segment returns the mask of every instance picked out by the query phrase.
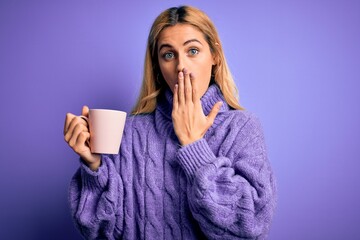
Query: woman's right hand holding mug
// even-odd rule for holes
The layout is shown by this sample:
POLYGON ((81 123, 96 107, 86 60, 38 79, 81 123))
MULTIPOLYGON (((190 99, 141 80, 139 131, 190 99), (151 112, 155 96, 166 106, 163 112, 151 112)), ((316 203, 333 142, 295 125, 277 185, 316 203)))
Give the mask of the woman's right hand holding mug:
POLYGON ((82 159, 86 163, 88 167, 94 171, 98 169, 101 163, 101 158, 99 154, 91 153, 90 147, 88 143, 89 143, 90 135, 88 122, 84 119, 88 119, 89 109, 87 106, 83 106, 82 111, 82 116, 77 116, 68 112, 66 115, 64 130, 64 136, 65 140, 68 144, 82 159))

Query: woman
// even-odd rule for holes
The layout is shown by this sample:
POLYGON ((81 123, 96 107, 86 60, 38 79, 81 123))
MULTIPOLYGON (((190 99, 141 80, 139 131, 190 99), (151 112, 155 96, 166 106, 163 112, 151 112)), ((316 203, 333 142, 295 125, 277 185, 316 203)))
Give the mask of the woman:
MULTIPOLYGON (((160 14, 153 24, 149 34, 146 53, 143 84, 139 99, 132 114, 127 119, 119 154, 115 155, 102 155, 92 154, 86 143, 90 136, 87 124, 81 117, 69 113, 66 118, 64 133, 66 142, 81 157, 81 166, 73 178, 70 187, 69 199, 74 220, 82 235, 87 239, 236 239, 263 239, 267 236, 276 203, 275 183, 266 152, 263 133, 259 121, 252 115, 242 109, 237 100, 235 85, 228 68, 216 29, 208 17, 200 10, 187 6, 168 9, 160 14)), ((85 106, 81 115, 87 116, 89 109, 85 106)))

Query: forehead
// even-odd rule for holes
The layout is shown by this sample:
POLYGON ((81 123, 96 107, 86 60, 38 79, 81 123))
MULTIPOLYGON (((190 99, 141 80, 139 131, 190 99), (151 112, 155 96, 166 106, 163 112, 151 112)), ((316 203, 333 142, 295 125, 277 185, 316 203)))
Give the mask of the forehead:
POLYGON ((203 43, 206 43, 203 33, 200 31, 195 27, 189 24, 175 24, 177 25, 167 27, 160 32, 158 40, 159 45, 163 43, 174 44, 182 44, 188 40, 191 39, 196 39, 203 43))

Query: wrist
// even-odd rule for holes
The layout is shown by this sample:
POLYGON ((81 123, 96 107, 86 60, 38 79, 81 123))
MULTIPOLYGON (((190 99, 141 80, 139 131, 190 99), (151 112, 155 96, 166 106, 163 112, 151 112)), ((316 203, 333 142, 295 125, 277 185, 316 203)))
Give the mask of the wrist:
POLYGON ((84 161, 87 166, 93 171, 97 171, 101 164, 101 156, 97 154, 98 155, 95 155, 93 160, 91 161, 84 161))
POLYGON ((181 146, 185 146, 193 143, 201 139, 203 137, 201 136, 197 138, 190 138, 182 140, 179 140, 181 145, 181 146))

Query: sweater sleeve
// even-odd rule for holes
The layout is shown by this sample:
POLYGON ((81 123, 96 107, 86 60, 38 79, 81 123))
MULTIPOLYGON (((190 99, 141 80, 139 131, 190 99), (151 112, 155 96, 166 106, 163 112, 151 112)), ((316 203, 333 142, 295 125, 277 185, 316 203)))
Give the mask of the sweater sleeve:
POLYGON ((266 149, 261 127, 257 119, 250 118, 236 136, 233 143, 225 142, 232 145, 231 149, 232 153, 217 157, 212 150, 207 142, 204 138, 185 146, 178 151, 178 159, 187 176, 189 182, 187 191, 190 208, 194 217, 198 222, 205 235, 210 239, 265 239, 268 233, 276 203, 276 190, 275 183, 269 162, 266 153, 266 149))
POLYGON ((122 235, 123 221, 123 186, 121 177, 115 169, 114 162, 119 161, 119 155, 101 155, 102 163, 98 170, 94 172, 83 163, 72 179, 69 189, 69 198, 71 213, 76 226, 85 239, 117 239, 122 235))

